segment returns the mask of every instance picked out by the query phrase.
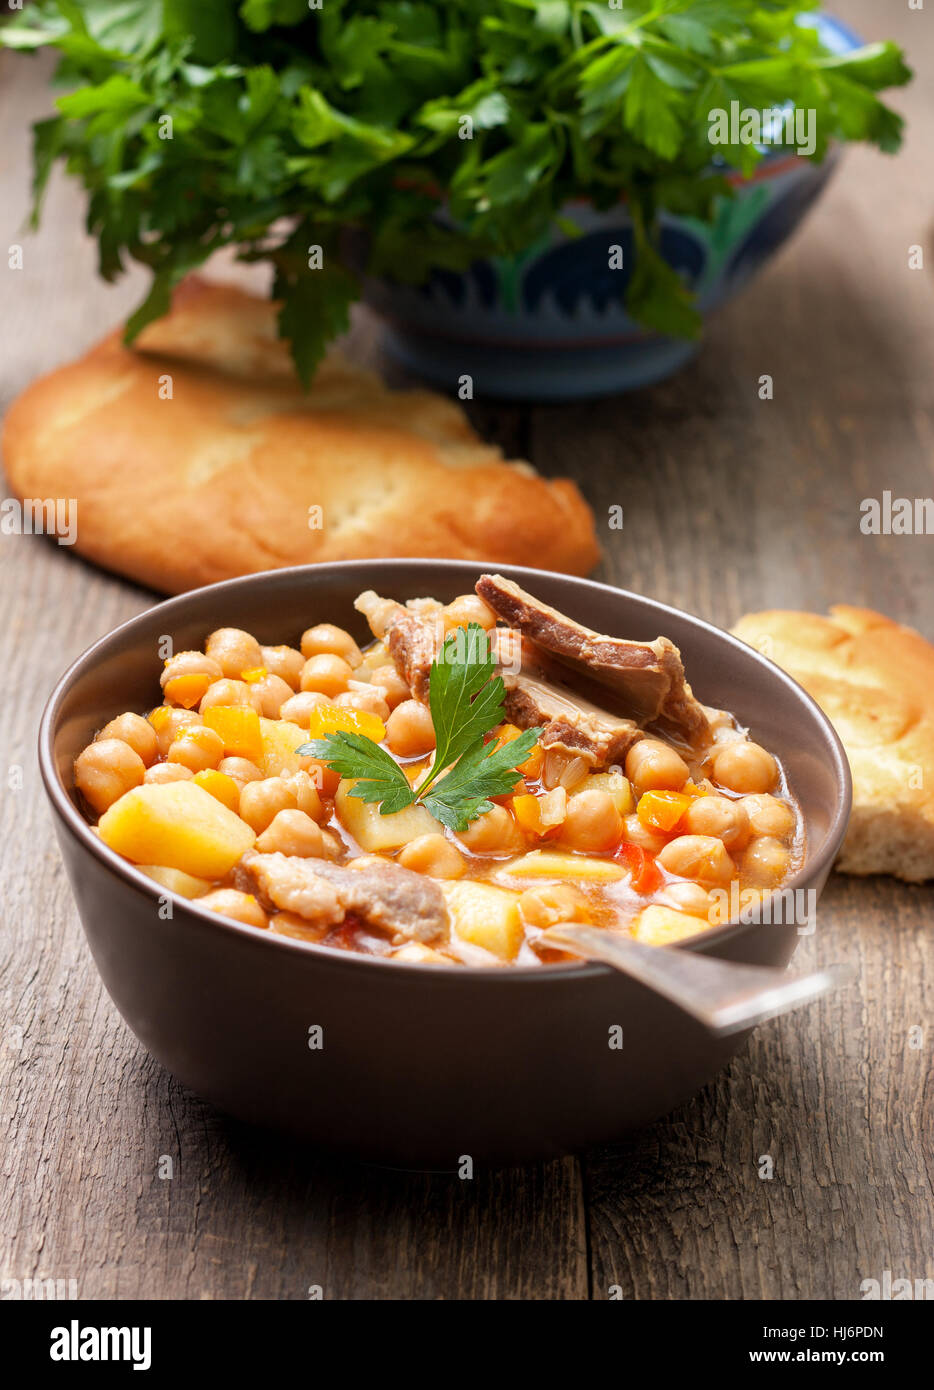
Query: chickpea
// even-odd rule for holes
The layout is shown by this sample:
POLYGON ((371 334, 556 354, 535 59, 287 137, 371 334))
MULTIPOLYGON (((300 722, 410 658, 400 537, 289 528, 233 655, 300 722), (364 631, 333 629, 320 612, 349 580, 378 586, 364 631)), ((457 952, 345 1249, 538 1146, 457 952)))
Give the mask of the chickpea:
POLYGON ((346 660, 337 654, 321 653, 308 658, 303 667, 300 682, 302 691, 319 692, 330 699, 347 690, 349 681, 353 675, 353 670, 346 660))
POLYGON ((97 740, 118 739, 129 745, 148 768, 154 761, 158 752, 158 741, 155 731, 148 721, 138 714, 127 712, 110 721, 97 736, 97 740))
POLYGON ((162 784, 192 779, 194 775, 191 769, 179 763, 162 762, 153 765, 147 769, 143 781, 147 784, 162 784))
POLYGON ((696 835, 713 836, 721 839, 728 850, 740 848, 748 841, 749 835, 748 817, 742 803, 719 795, 709 795, 694 799, 683 817, 683 823, 688 833, 696 835))
POLYGON ((215 731, 202 725, 196 725, 181 729, 168 750, 167 761, 171 763, 179 763, 187 767, 194 773, 207 769, 216 769, 224 754, 224 742, 215 731))
POLYGON ((708 891, 698 883, 686 881, 676 881, 668 884, 657 895, 655 901, 661 904, 691 915, 713 921, 712 911, 715 905, 708 891))
POLYGON ((313 923, 297 914, 286 912, 275 913, 270 921, 269 928, 271 932, 306 941, 320 942, 330 929, 329 925, 320 923, 313 923))
POLYGON ((386 722, 386 740, 390 749, 400 757, 415 756, 426 753, 435 748, 436 740, 429 708, 412 699, 401 702, 391 713, 386 722))
POLYGON ((87 746, 75 761, 75 782, 78 789, 92 808, 100 815, 129 790, 143 783, 146 769, 142 759, 127 743, 119 739, 100 739, 87 746))
POLYGON ((456 598, 443 609, 444 630, 449 631, 457 627, 466 627, 470 622, 477 623, 487 631, 495 627, 497 620, 496 616, 486 603, 476 594, 465 594, 456 598))
POLYGON ((254 698, 259 697, 259 713, 268 719, 280 719, 283 704, 295 697, 292 688, 283 678, 273 674, 267 674, 263 679, 253 684, 254 698))
POLYGON ((278 812, 256 841, 256 848, 263 853, 279 852, 286 855, 305 858, 319 858, 323 856, 324 848, 322 832, 316 821, 299 809, 283 809, 278 812))
POLYGON ((213 683, 204 694, 199 706, 199 711, 202 715, 209 708, 220 706, 249 705, 261 714, 262 697, 255 687, 244 681, 225 678, 213 683))
POLYGON ((773 883, 785 877, 790 869, 791 855, 789 849, 778 839, 772 836, 764 835, 752 839, 743 857, 742 864, 745 875, 760 883, 773 883))
POLYGON ((309 723, 312 712, 319 705, 329 703, 326 696, 318 692, 309 691, 294 694, 281 705, 279 715, 280 719, 294 723, 305 729, 309 728, 309 723))
POLYGON ((272 777, 257 781, 249 781, 241 787, 240 807, 239 816, 259 835, 268 827, 280 810, 297 810, 297 796, 282 778, 272 777))
POLYGON ((453 844, 441 833, 431 833, 419 836, 399 851, 397 862, 405 868, 439 879, 456 879, 462 877, 466 869, 464 858, 453 844))
POLYGON ((657 862, 662 868, 679 877, 718 885, 728 883, 736 873, 735 865, 721 839, 704 835, 682 835, 670 841, 658 854, 657 862))
POLYGON ((245 783, 264 779, 264 774, 258 766, 248 759, 232 756, 223 758, 219 763, 217 770, 232 778, 242 790, 245 783))
POLYGON ((608 849, 620 840, 623 830, 623 819, 612 795, 606 791, 594 789, 576 792, 568 798, 561 836, 563 843, 576 850, 597 851, 608 849))
POLYGON ((267 916, 253 895, 230 889, 217 889, 206 894, 197 900, 199 906, 204 906, 219 914, 245 924, 265 928, 269 925, 267 916))
POLYGON ((325 817, 325 812, 321 797, 313 776, 306 771, 302 770, 281 778, 295 796, 298 810, 302 812, 316 822, 321 822, 325 817))
POLYGON ((374 689, 359 689, 355 688, 342 693, 336 697, 334 703, 339 707, 352 709, 372 714, 381 719, 384 724, 388 721, 390 714, 390 708, 381 691, 374 689))
POLYGON ((263 665, 261 648, 255 637, 246 631, 234 628, 221 628, 212 633, 207 640, 205 651, 207 655, 219 664, 223 676, 233 679, 240 678, 244 670, 253 670, 263 665))
POLYGON ((540 886, 526 890, 520 897, 518 907, 520 915, 526 924, 535 927, 545 929, 560 921, 586 922, 590 920, 589 904, 583 893, 573 885, 560 883, 540 886))
POLYGON ((331 623, 322 623, 307 629, 301 639, 301 651, 306 660, 319 655, 337 655, 353 668, 359 667, 363 659, 359 646, 347 631, 331 623))
POLYGON ((668 838, 665 834, 654 831, 643 825, 637 814, 632 813, 623 817, 623 835, 626 841, 653 854, 657 854, 668 842, 668 838))
POLYGON ((516 852, 524 847, 524 840, 520 830, 510 813, 504 806, 495 805, 490 811, 483 814, 473 821, 465 831, 459 832, 460 841, 470 850, 479 853, 503 853, 516 852))
POLYGON ((373 670, 371 678, 372 685, 380 690, 391 710, 404 701, 411 698, 411 690, 393 665, 382 665, 373 670))
POLYGON ((288 645, 261 646, 261 664, 270 675, 275 675, 287 682, 291 689, 296 692, 299 688, 301 673, 305 659, 300 651, 288 645))
POLYGON ((153 724, 156 734, 159 753, 165 756, 181 729, 188 727, 199 727, 203 724, 200 715, 192 710, 178 709, 168 709, 164 706, 159 712, 158 721, 153 724))
POLYGON ((689 777, 689 767, 674 749, 660 740, 646 738, 640 740, 630 748, 625 761, 625 774, 639 794, 647 790, 680 790, 689 777))
POLYGON ((170 682, 179 677, 193 675, 202 675, 209 676, 211 682, 220 679, 224 673, 218 661, 199 651, 192 650, 177 653, 166 661, 160 677, 160 686, 164 691, 170 682))
POLYGON ((738 741, 719 747, 713 757, 712 768, 714 780, 731 790, 741 793, 766 793, 775 785, 778 777, 777 765, 772 755, 759 745, 751 742, 738 741))
POLYGON ((743 798, 741 804, 745 809, 751 831, 754 836, 773 836, 781 840, 788 839, 793 835, 796 823, 793 810, 788 804, 769 794, 753 794, 743 798))

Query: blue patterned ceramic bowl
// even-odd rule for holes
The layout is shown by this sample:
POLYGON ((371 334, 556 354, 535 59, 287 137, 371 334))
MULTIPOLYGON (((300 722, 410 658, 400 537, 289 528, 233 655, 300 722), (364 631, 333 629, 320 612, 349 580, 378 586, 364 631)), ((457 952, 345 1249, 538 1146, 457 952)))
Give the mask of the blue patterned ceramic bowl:
MULTIPOLYGON (((465 274, 439 272, 419 288, 368 279, 363 298, 387 322, 386 344, 392 354, 420 376, 451 389, 467 374, 477 396, 546 401, 595 397, 646 386, 672 375, 698 352, 698 343, 655 335, 628 316, 620 299, 633 264, 633 233, 624 205, 601 213, 587 203, 574 203, 563 211, 580 229, 579 237, 565 237, 558 230, 521 256, 477 261, 465 274), (610 244, 622 246, 624 269, 609 269, 607 249, 610 244)), ((832 175, 840 154, 832 149, 820 165, 778 149, 766 157, 750 180, 736 176, 736 197, 722 200, 713 224, 664 214, 661 221, 661 252, 694 292, 704 315, 733 297, 795 230, 832 175)), ((839 22, 824 15, 816 20, 825 46, 842 54, 860 45, 861 39, 839 22)))

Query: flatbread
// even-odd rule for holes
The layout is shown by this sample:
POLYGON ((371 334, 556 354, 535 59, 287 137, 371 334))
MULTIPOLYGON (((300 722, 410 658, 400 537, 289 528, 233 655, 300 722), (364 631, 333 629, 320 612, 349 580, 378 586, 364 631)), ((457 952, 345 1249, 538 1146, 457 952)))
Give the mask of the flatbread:
POLYGON ((517 563, 579 574, 590 571, 599 555, 590 510, 572 481, 542 479, 527 462, 504 462, 500 450, 481 441, 456 403, 428 391, 390 391, 377 376, 332 353, 320 367, 310 393, 303 392, 275 326, 275 304, 232 286, 192 279, 179 289, 169 315, 149 326, 130 350, 115 331, 80 359, 34 382, 8 412, 3 437, 5 471, 18 499, 77 498, 76 550, 91 560, 160 591, 173 593, 241 574, 295 564, 363 557, 417 556, 517 563))

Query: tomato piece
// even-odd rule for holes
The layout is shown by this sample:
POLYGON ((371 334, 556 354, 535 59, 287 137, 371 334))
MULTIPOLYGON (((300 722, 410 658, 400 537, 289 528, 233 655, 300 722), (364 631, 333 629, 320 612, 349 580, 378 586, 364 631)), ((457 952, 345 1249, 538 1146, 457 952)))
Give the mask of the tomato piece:
POLYGON ((629 869, 631 885, 636 892, 647 895, 657 891, 664 881, 661 872, 656 866, 654 856, 641 847, 625 841, 618 847, 614 857, 629 869))

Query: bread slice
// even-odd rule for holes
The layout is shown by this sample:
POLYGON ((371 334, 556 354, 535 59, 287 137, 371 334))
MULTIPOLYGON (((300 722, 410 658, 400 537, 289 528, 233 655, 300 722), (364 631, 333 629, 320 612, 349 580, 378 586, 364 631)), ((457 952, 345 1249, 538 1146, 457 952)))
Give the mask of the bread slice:
POLYGON ((917 632, 868 609, 837 604, 828 618, 804 612, 769 611, 745 615, 732 632, 781 666, 809 692, 831 719, 846 749, 853 775, 854 795, 852 818, 836 868, 858 876, 885 872, 912 883, 934 878, 934 647, 917 632))
POLYGON ((276 337, 275 304, 231 286, 194 279, 179 288, 168 316, 150 325, 130 350, 115 331, 79 360, 34 382, 9 410, 2 443, 8 482, 20 499, 77 498, 77 550, 92 560, 161 591, 175 592, 245 573, 300 563, 383 556, 418 556, 518 563, 583 575, 599 557, 592 514, 572 481, 543 479, 525 462, 504 462, 499 449, 481 442, 457 404, 429 391, 390 391, 377 376, 331 353, 306 395, 295 377, 286 346, 276 337))

